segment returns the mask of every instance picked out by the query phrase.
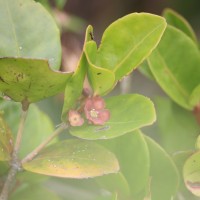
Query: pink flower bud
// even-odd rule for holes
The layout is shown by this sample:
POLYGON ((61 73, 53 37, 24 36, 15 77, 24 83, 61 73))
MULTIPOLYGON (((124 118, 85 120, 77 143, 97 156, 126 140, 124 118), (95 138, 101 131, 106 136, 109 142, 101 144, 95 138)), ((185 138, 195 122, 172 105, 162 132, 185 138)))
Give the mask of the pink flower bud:
POLYGON ((84 109, 85 115, 88 120, 88 122, 93 124, 96 125, 102 125, 107 121, 108 121, 110 117, 110 113, 109 110, 105 109, 105 102, 101 97, 97 96, 93 97, 90 97, 86 99, 84 109))
POLYGON ((84 120, 81 116, 80 113, 74 110, 70 110, 68 114, 68 119, 71 126, 82 126, 84 124, 84 120))

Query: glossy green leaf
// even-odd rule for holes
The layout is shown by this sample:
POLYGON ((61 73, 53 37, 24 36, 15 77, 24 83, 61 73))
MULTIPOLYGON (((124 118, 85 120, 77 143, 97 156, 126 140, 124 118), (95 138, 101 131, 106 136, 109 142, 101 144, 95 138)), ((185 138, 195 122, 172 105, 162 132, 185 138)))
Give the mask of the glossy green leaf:
POLYGON ((52 17, 40 4, 35 2, 31 0, 0 0, 0 25, 1 29, 0 40, 1 40, 0 47, 0 57, 16 57, 33 58, 44 59, 48 60, 51 67, 58 70, 60 66, 61 52, 60 36, 59 31, 52 17))
POLYGON ((192 110, 193 108, 189 103, 189 99, 192 92, 195 87, 199 84, 200 76, 200 55, 199 50, 195 43, 188 37, 184 33, 173 27, 168 26, 157 48, 156 48, 148 59, 150 68, 154 76, 158 83, 167 94, 177 103, 188 110, 192 110))
MULTIPOLYGON (((116 156, 119 161, 120 169, 121 173, 123 174, 127 181, 129 185, 131 194, 133 199, 137 199, 138 200, 142 199, 145 195, 146 191, 145 191, 149 180, 149 176, 150 164, 149 153, 147 145, 141 132, 137 130, 137 131, 132 132, 127 134, 120 137, 115 138, 111 140, 102 140, 98 141, 99 143, 103 145, 110 150, 115 153, 116 156)), ((124 199, 126 199, 125 196, 124 199)))
POLYGON ((151 124, 154 122, 156 117, 153 103, 147 98, 143 96, 135 94, 126 94, 128 95, 115 96, 105 99, 106 104, 106 108, 110 110, 111 117, 108 122, 106 122, 103 126, 99 126, 91 125, 86 123, 80 127, 70 127, 70 133, 75 136, 80 138, 93 140, 98 139, 107 139, 117 137, 124 134, 140 128, 151 124))
POLYGON ((9 160, 11 158, 11 154, 13 149, 13 140, 11 132, 8 126, 3 118, 3 117, 0 113, 0 161, 7 160, 9 160))
POLYGON ((200 102, 200 84, 194 88, 190 96, 190 100, 189 98, 190 102, 190 105, 194 107, 197 106, 200 102))
POLYGON ((96 66, 108 69, 114 72, 116 77, 116 81, 120 79, 129 73, 140 64, 143 60, 149 56, 152 51, 157 45, 165 29, 166 25, 165 19, 159 16, 154 15, 146 13, 133 13, 121 18, 110 25, 105 31, 102 38, 101 44, 96 53, 96 58, 93 64, 96 66))
POLYGON ((150 167, 151 187, 151 198, 154 200, 167 200, 172 199, 172 198, 176 193, 178 188, 179 182, 179 175, 176 167, 174 163, 167 153, 155 142, 153 140, 146 136, 145 138, 148 145, 150 156, 150 160, 151 164, 150 167))
POLYGON ((171 154, 176 152, 178 151, 182 151, 193 150, 196 142, 197 137, 199 134, 199 126, 192 112, 186 110, 179 106, 169 99, 164 97, 160 97, 155 100, 155 105, 157 112, 158 135, 159 135, 161 143, 165 149, 166 150, 171 154))
MULTIPOLYGON (((66 121, 66 117, 67 113, 69 110, 70 109, 76 106, 77 106, 76 103, 77 99, 80 97, 83 90, 83 86, 86 75, 87 68, 86 68, 88 64, 84 53, 82 53, 81 57, 75 72, 74 73, 69 80, 66 86, 65 90, 65 94, 64 103, 62 111, 62 121, 66 121)), ((83 49, 85 49, 85 47, 86 43, 90 41, 92 39, 91 36, 93 30, 92 26, 88 26, 86 30, 85 37, 85 41, 83 49)))
POLYGON ((200 153, 199 151, 195 153, 186 160, 183 170, 184 181, 187 188, 195 195, 199 197, 200 197, 200 167, 199 169, 200 163, 200 153))
POLYGON ((47 97, 52 96, 64 90, 67 80, 71 77, 71 73, 65 73, 53 71, 49 67, 47 60, 42 60, 18 58, 0 58, 0 91, 15 101, 21 102, 28 101, 29 103, 38 101, 47 97))
POLYGON ((93 41, 91 41, 87 43, 85 49, 85 53, 88 63, 88 78, 91 86, 93 90, 96 95, 104 95, 110 91, 113 88, 116 81, 115 80, 115 74, 110 70, 101 67, 92 63, 96 63, 95 62, 97 47, 95 42, 93 41))
POLYGON ((45 198, 45 199, 52 200, 61 200, 54 192, 41 185, 32 184, 32 185, 27 184, 23 183, 18 189, 14 191, 9 199, 10 200, 26 200, 24 199, 33 200, 41 200, 45 198))
POLYGON ((102 189, 105 189, 113 193, 116 193, 119 200, 123 200, 129 198, 130 196, 130 190, 129 185, 127 181, 122 173, 117 173, 115 174, 111 174, 103 176, 102 176, 95 178, 95 181, 99 184, 102 189))
POLYGON ((69 178, 79 178, 77 179, 99 176, 106 174, 112 173, 116 173, 119 169, 118 161, 117 160, 113 153, 109 152, 108 150, 101 146, 92 142, 82 140, 72 139, 73 140, 68 140, 56 143, 50 146, 45 149, 37 156, 31 161, 23 164, 23 168, 29 171, 37 173, 42 174, 53 176, 69 178))
POLYGON ((173 26, 179 29, 189 36, 192 39, 197 43, 197 39, 194 31, 190 25, 185 18, 173 10, 168 8, 164 10, 163 15, 165 18, 168 24, 173 26))
MULTIPOLYGON (((22 141, 21 146, 19 153, 20 157, 21 158, 28 154, 50 135, 53 131, 54 128, 52 123, 50 119, 47 115, 40 111, 36 105, 32 104, 31 104, 29 108, 29 109, 23 133, 22 141)), ((19 103, 9 102, 2 102, 0 105, 0 110, 3 110, 5 119, 9 126, 10 126, 15 138, 18 128, 20 115, 21 113, 21 106, 19 103)))

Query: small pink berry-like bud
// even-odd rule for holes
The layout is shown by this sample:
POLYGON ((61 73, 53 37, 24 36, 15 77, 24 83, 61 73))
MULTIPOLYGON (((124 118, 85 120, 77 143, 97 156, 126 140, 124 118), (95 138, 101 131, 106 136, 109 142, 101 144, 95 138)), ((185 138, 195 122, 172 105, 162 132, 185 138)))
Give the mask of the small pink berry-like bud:
POLYGON ((100 110, 105 108, 105 103, 104 99, 100 98, 102 97, 97 96, 95 97, 93 97, 93 104, 95 109, 100 110))
POLYGON ((110 117, 110 113, 109 110, 105 109, 105 102, 101 97, 97 96, 93 97, 90 97, 86 99, 84 109, 85 115, 88 120, 88 122, 93 124, 96 125, 102 125, 107 121, 108 121, 110 117))
POLYGON ((70 110, 68 114, 68 119, 71 126, 82 126, 84 124, 84 120, 81 116, 80 113, 75 110, 70 110))

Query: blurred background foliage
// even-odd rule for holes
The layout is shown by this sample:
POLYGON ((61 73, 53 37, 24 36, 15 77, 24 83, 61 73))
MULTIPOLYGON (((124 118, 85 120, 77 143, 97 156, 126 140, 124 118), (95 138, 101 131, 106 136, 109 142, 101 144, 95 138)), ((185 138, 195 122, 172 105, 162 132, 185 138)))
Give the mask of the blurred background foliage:
MULTIPOLYGON (((196 32, 198 38, 200 38, 200 11, 199 13, 200 4, 199 0, 128 0, 79 0, 35 0, 38 2, 42 3, 54 17, 61 31, 62 53, 62 71, 73 71, 79 59, 81 53, 84 40, 84 33, 88 24, 91 24, 94 28, 94 35, 95 39, 99 44, 103 32, 108 25, 119 18, 127 14, 135 12, 146 12, 161 15, 165 8, 171 8, 186 18, 196 32)), ((98 184, 91 179, 87 180, 75 180, 51 178, 46 184, 49 189, 55 190, 64 200, 75 200, 79 199, 86 200, 90 200, 101 199, 100 196, 107 196, 110 200, 110 194, 105 190, 99 189, 98 184)), ((178 105, 172 105, 171 101, 154 81, 144 76, 137 69, 132 74, 121 81, 116 88, 110 95, 122 93, 138 93, 150 97, 155 103, 157 110, 163 106, 159 103, 163 100, 157 100, 155 97, 160 95, 165 97, 164 103, 169 106, 171 105, 170 109, 180 110, 184 113, 178 105)), ((54 122, 55 126, 59 124, 63 100, 62 94, 39 102, 39 106, 51 117, 54 122)), ((158 129, 159 125, 159 119, 156 124, 143 130, 144 132, 152 137, 162 145, 169 153, 174 153, 173 148, 177 147, 177 143, 173 144, 168 150, 169 145, 161 143, 162 137, 162 132, 158 129)), ((158 118, 160 117, 168 119, 167 113, 163 113, 161 108, 158 113, 158 118)), ((187 191, 185 195, 188 199, 196 199, 195 197, 191 197, 187 191)), ((173 141, 178 141, 175 137, 173 141)), ((193 146, 193 141, 191 141, 191 146, 193 146)), ((169 141, 165 138, 166 143, 169 141)), ((65 137, 73 137, 69 135, 65 137)), ((182 144, 178 144, 180 147, 182 144)))

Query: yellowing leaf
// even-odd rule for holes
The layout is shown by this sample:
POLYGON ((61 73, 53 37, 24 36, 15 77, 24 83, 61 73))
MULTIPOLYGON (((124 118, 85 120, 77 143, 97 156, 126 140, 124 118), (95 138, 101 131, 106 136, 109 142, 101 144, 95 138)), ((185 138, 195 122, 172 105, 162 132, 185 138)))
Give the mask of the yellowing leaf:
POLYGON ((36 157, 32 161, 24 163, 23 166, 24 169, 33 172, 53 176, 69 178, 77 178, 77 179, 93 177, 111 173, 116 173, 119 169, 118 161, 117 160, 113 153, 109 152, 108 150, 101 146, 92 142, 87 141, 83 140, 72 139, 53 144, 45 149, 36 157))

